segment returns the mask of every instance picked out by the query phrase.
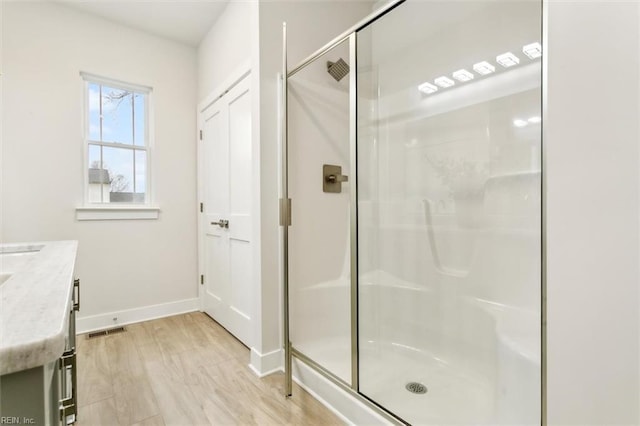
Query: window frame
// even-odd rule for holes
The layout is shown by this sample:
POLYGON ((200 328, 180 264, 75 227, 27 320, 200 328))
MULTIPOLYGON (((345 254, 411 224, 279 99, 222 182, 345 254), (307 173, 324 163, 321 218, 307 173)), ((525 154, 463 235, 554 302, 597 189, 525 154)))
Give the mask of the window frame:
MULTIPOLYGON (((157 219, 159 209, 153 205, 154 195, 153 168, 153 149, 154 143, 153 124, 153 91, 151 87, 128 83, 87 73, 81 72, 83 102, 81 131, 82 135, 83 159, 83 206, 76 209, 78 220, 127 219, 157 219), (89 149, 91 145, 95 146, 128 149, 132 151, 135 158, 135 150, 146 152, 145 191, 145 199, 144 203, 136 202, 91 202, 89 198, 89 149), (143 95, 144 103, 144 144, 136 145, 134 141, 130 143, 107 142, 90 139, 90 84, 98 84, 143 95)), ((134 183, 135 187, 135 159, 134 160, 134 183)), ((132 128, 136 127, 132 119, 132 128)))

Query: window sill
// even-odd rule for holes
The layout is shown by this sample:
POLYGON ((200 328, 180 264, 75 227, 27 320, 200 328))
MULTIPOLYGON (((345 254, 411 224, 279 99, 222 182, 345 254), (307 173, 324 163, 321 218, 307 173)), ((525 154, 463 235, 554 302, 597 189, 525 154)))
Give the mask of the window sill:
POLYGON ((149 206, 110 206, 85 206, 76 208, 76 218, 78 221, 115 220, 151 220, 158 219, 160 210, 159 207, 149 206))

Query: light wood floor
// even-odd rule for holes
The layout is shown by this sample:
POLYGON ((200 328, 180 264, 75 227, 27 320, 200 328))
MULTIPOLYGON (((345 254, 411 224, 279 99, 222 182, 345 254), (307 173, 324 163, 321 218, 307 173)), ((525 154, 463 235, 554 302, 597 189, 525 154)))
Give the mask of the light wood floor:
POLYGON ((89 339, 84 335, 78 336, 78 397, 79 401, 78 426, 99 425, 211 425, 224 424, 255 425, 333 425, 344 424, 336 416, 296 385, 291 399, 283 398, 283 374, 276 374, 260 379, 248 368, 250 351, 219 325, 203 313, 191 313, 127 326, 127 332, 89 339))

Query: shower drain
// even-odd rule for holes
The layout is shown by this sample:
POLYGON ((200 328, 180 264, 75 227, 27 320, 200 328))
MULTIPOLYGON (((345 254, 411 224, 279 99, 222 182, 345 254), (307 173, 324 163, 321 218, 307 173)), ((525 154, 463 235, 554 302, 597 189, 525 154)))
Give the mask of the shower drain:
POLYGON ((416 394, 425 394, 427 391, 427 387, 424 385, 420 383, 416 382, 410 382, 406 384, 405 388, 409 391, 416 394))

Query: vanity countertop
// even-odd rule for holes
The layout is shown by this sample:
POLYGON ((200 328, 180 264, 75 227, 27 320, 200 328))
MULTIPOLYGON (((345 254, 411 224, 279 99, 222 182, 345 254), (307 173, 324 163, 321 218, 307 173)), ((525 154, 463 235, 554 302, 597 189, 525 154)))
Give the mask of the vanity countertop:
POLYGON ((71 293, 73 289, 74 268, 78 243, 74 241, 54 241, 37 243, 0 244, 0 277, 4 276, 4 280, 0 282, 0 375, 7 374, 44 365, 59 358, 65 349, 65 342, 71 306, 71 293))

